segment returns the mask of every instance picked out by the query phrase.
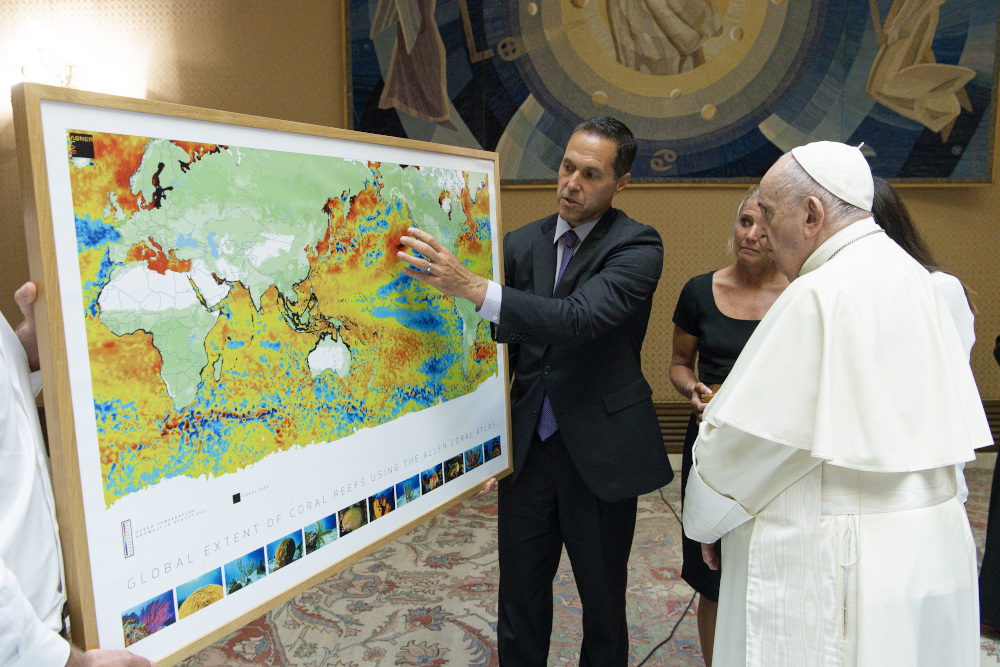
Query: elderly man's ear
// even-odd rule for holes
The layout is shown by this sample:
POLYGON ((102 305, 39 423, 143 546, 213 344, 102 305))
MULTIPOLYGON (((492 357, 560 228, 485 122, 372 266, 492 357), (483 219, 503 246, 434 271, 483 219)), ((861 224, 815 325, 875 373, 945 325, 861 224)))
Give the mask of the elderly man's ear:
POLYGON ((807 239, 811 238, 820 232, 826 221, 826 211, 821 201, 816 196, 808 196, 803 203, 806 215, 807 216, 804 228, 804 232, 807 239))

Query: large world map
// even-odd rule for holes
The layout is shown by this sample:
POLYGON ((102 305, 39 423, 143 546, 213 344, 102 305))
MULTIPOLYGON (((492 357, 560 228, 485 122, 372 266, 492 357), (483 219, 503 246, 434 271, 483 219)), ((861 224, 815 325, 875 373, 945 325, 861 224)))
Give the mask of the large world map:
POLYGON ((174 476, 216 476, 241 470, 271 454, 295 447, 328 443, 471 392, 497 372, 496 347, 471 303, 443 296, 402 274, 396 254, 409 225, 430 231, 474 271, 490 277, 492 262, 489 190, 487 174, 76 130, 68 134, 68 157, 105 504, 174 476))

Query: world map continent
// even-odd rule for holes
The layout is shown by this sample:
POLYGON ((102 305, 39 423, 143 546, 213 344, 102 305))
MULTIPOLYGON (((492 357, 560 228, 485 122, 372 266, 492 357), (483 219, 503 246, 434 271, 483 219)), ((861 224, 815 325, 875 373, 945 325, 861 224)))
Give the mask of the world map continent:
POLYGON ((408 226, 420 227, 434 235, 476 274, 493 277, 488 174, 171 140, 72 130, 68 155, 101 470, 106 504, 174 476, 211 477, 236 472, 278 451, 335 440, 469 393, 498 372, 496 346, 471 302, 447 297, 402 274, 396 254, 408 226), (92 142, 94 157, 79 157, 72 144, 83 137, 92 142))

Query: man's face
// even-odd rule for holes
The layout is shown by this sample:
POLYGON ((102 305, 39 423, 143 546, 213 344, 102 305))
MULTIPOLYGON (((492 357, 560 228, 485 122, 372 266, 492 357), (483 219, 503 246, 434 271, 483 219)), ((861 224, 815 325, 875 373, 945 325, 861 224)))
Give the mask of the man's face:
POLYGON ((629 173, 616 180, 613 165, 617 144, 612 140, 585 132, 577 132, 569 139, 559 171, 558 188, 559 215, 573 227, 600 217, 610 207, 614 196, 625 187, 629 179, 629 173))
POLYGON ((805 207, 792 201, 778 186, 778 178, 792 156, 786 155, 773 165, 760 182, 757 202, 761 212, 760 226, 766 238, 768 254, 774 262, 777 269, 790 280, 794 280, 811 251, 807 246, 806 223, 808 217, 805 207))

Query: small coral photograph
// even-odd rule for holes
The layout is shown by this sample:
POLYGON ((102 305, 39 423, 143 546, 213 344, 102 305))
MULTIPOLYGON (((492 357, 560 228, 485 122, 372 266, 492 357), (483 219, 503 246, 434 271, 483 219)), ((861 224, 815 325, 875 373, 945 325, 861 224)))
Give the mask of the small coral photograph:
POLYGON ((169 590, 164 593, 132 608, 122 614, 122 621, 125 646, 127 647, 145 638, 174 623, 176 619, 174 608, 174 590, 169 590))
POLYGON ((303 554, 303 538, 301 529, 296 531, 286 536, 267 545, 268 567, 268 571, 272 573, 285 566, 301 558, 303 554))
POLYGON ((497 437, 492 439, 484 444, 485 454, 485 460, 488 461, 495 459, 501 455, 501 449, 500 438, 497 437))
POLYGON ((310 525, 305 527, 305 553, 309 554, 331 543, 338 538, 336 514, 332 514, 310 525))
POLYGON ((237 591, 264 577, 267 572, 264 546, 228 563, 224 567, 227 595, 237 591))
POLYGON ((422 472, 420 476, 421 482, 421 493, 425 494, 437 488, 443 484, 443 479, 442 464, 438 465, 422 472))
POLYGON ((401 507, 407 503, 417 499, 421 492, 419 475, 415 475, 395 485, 396 503, 396 507, 401 507))
POLYGON ((363 500, 339 511, 338 515, 340 530, 340 536, 342 537, 360 528, 368 523, 367 506, 367 502, 363 500))
POLYGON ((464 454, 465 467, 466 471, 470 471, 480 466, 483 462, 483 445, 480 444, 466 451, 464 454))
POLYGON ((465 471, 463 465, 463 455, 460 454, 445 461, 444 466, 444 474, 445 482, 449 482, 462 475, 465 471))
POLYGON ((217 568, 177 587, 176 592, 176 597, 178 605, 177 619, 182 619, 207 606, 222 599, 224 594, 222 568, 217 568))
POLYGON ((387 514, 395 509, 396 505, 394 494, 394 487, 390 487, 382 491, 369 497, 369 507, 371 520, 373 521, 387 514))

